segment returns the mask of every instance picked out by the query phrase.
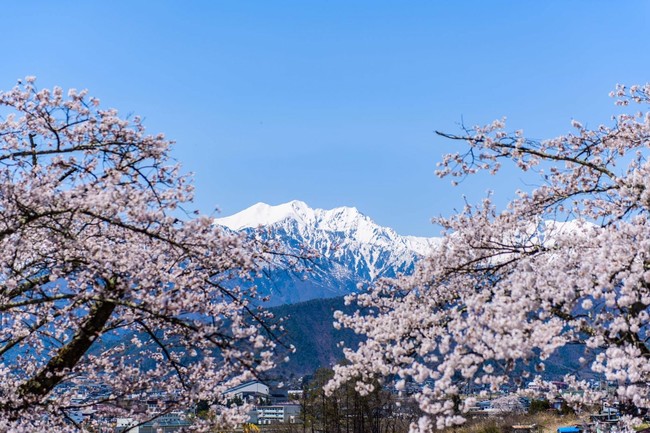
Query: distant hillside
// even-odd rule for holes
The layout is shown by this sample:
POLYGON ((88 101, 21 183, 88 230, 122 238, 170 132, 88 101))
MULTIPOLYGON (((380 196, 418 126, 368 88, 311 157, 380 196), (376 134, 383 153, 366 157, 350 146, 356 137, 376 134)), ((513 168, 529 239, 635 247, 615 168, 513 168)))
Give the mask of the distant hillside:
MULTIPOLYGON (((318 299, 295 304, 291 304, 275 307, 270 309, 277 318, 286 318, 283 323, 285 330, 284 341, 297 347, 296 353, 289 355, 289 362, 279 364, 273 375, 279 380, 291 382, 305 375, 310 374, 320 367, 329 367, 343 360, 343 349, 336 345, 343 340, 345 347, 356 348, 362 338, 349 330, 336 330, 333 326, 333 311, 340 310, 350 314, 356 310, 355 306, 345 306, 343 297, 318 299)), ((533 376, 541 373, 546 380, 561 380, 565 374, 577 374, 584 379, 598 379, 587 367, 591 362, 583 363, 578 362, 581 357, 592 359, 595 353, 585 353, 585 347, 581 345, 567 345, 544 362, 546 367, 542 373, 534 368, 539 360, 530 360, 527 365, 519 364, 512 377, 520 375, 526 370, 533 376)))
POLYGON ((296 353, 289 355, 289 362, 280 364, 275 374, 288 380, 312 373, 320 367, 332 366, 343 359, 343 350, 336 345, 343 340, 346 347, 355 347, 362 339, 349 330, 337 330, 332 326, 334 311, 339 310, 350 313, 356 309, 352 306, 345 306, 343 297, 316 299, 309 301, 275 307, 270 309, 276 317, 284 317, 285 340, 288 344, 292 344, 297 348, 296 353))
MULTIPOLYGON (((272 383, 283 382, 293 386, 298 386, 300 377, 313 374, 319 367, 330 367, 343 360, 343 349, 338 343, 343 341, 344 347, 355 348, 363 338, 346 329, 337 330, 333 327, 333 314, 337 309, 351 315, 356 309, 356 305, 346 306, 343 297, 316 299, 304 302, 273 307, 269 309, 277 319, 284 318, 281 323, 284 328, 281 341, 287 345, 293 344, 296 348, 296 353, 285 353, 289 358, 288 362, 280 362, 276 368, 261 378, 272 383)), ((581 345, 567 345, 545 361, 545 369, 542 373, 536 370, 537 360, 531 360, 527 363, 518 365, 512 377, 520 376, 527 369, 532 375, 541 374, 548 380, 561 380, 565 374, 577 374, 584 379, 602 379, 589 370, 590 361, 580 363, 581 356, 591 361, 598 351, 585 352, 585 347, 581 345)), ((141 349, 129 344, 132 334, 118 336, 112 339, 103 339, 101 343, 93 347, 92 354, 122 342, 128 347, 126 354, 134 354, 141 349)), ((139 364, 144 369, 153 367, 152 360, 144 360, 139 364)), ((142 340, 147 341, 146 336, 142 335, 142 340)))

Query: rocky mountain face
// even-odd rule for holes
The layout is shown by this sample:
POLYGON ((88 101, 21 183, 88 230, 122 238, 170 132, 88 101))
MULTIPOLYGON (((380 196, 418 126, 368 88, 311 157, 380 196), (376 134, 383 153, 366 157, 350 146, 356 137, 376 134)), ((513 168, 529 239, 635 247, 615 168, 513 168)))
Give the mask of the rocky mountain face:
POLYGON ((310 250, 317 255, 310 264, 311 272, 297 274, 289 270, 272 272, 270 277, 257 281, 260 292, 271 296, 271 305, 300 302, 312 299, 340 296, 356 291, 358 283, 370 282, 380 277, 391 277, 412 271, 416 261, 431 250, 437 244, 437 239, 398 235, 394 230, 380 226, 353 207, 342 207, 329 210, 313 209, 299 200, 275 206, 259 203, 232 216, 216 219, 215 223, 236 231, 256 232, 260 235, 278 240, 293 252, 310 250))

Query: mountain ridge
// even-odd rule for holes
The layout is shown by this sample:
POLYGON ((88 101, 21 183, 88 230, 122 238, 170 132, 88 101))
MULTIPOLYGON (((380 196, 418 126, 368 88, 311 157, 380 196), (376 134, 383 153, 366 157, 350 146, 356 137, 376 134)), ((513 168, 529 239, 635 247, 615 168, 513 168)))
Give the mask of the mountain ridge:
POLYGON ((434 248, 440 239, 398 235, 392 228, 382 227, 353 207, 340 207, 329 210, 313 209, 301 201, 296 200, 275 206, 259 203, 233 215, 215 219, 215 223, 234 231, 260 234, 280 242, 292 251, 296 252, 307 248, 317 253, 312 271, 303 278, 298 278, 289 272, 276 271, 270 280, 257 282, 260 292, 271 295, 272 304, 276 305, 344 295, 355 291, 359 283, 367 283, 383 277, 392 277, 412 271, 416 262, 434 248))
POLYGON ((312 226, 319 230, 352 234, 354 239, 359 242, 377 245, 390 246, 390 241, 403 242, 405 246, 421 255, 426 254, 439 238, 432 238, 398 235, 392 228, 380 226, 373 221, 355 207, 342 206, 328 210, 309 207, 305 202, 298 200, 293 201, 274 206, 259 202, 233 215, 215 219, 216 223, 236 231, 244 229, 253 229, 278 224, 288 220, 296 221, 301 228, 312 226))

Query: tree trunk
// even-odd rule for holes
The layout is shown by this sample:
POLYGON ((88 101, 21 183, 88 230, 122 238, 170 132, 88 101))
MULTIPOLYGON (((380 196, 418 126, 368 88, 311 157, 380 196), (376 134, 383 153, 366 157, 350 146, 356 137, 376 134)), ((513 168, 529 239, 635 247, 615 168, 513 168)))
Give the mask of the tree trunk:
MULTIPOLYGON (((58 353, 33 377, 20 387, 20 394, 27 400, 33 400, 47 395, 62 381, 65 376, 78 362, 91 346, 112 315, 116 307, 114 302, 103 300, 95 302, 73 337, 66 345, 59 349, 58 353)), ((113 278, 106 281, 106 292, 115 293, 116 280, 113 278)))

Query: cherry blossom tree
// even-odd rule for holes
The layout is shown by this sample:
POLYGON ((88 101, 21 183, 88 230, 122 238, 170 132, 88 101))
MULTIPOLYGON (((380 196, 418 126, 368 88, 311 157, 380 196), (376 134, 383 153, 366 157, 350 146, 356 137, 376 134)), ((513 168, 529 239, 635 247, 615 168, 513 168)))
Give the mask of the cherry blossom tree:
POLYGON ((463 415, 476 401, 461 395, 468 382, 477 387, 490 387, 492 391, 525 384, 546 367, 544 361, 573 345, 581 348, 582 374, 570 374, 564 379, 579 392, 564 395, 574 405, 619 401, 640 408, 650 408, 650 220, 650 163, 647 156, 650 145, 650 86, 618 87, 612 95, 623 108, 637 106, 642 111, 613 116, 613 126, 599 126, 591 131, 574 120, 572 133, 545 141, 527 139, 521 131, 507 134, 503 120, 484 127, 467 128, 461 135, 439 134, 466 143, 462 152, 446 155, 439 165, 438 176, 460 179, 483 170, 497 175, 502 163, 510 163, 527 173, 527 181, 536 186, 528 191, 518 191, 505 210, 498 210, 489 197, 477 205, 469 205, 452 217, 435 219, 446 231, 442 242, 412 275, 386 280, 347 300, 366 310, 352 315, 336 314, 336 325, 346 327, 368 338, 357 350, 345 350, 348 365, 338 366, 330 390, 353 377, 362 377, 356 388, 367 391, 374 376, 395 378, 397 390, 417 388, 413 395, 424 415, 418 423, 411 426, 412 433, 464 423, 463 415), (588 385, 585 372, 617 384, 614 396, 588 385))
POLYGON ((162 414, 206 401, 211 406, 208 415, 193 421, 194 430, 246 420, 239 409, 225 407, 223 391, 272 367, 274 342, 268 314, 256 307, 257 292, 249 281, 272 254, 269 245, 226 232, 207 217, 189 216, 182 208, 192 200, 192 183, 169 158, 170 143, 161 135, 146 135, 140 117, 122 119, 114 109, 100 109, 99 102, 84 91, 37 88, 33 77, 0 95, 0 338, 0 431, 78 431, 86 428, 71 414, 88 408, 97 411, 96 416, 131 417, 134 425, 151 419, 138 402, 152 390, 162 394, 157 412, 162 414), (92 390, 79 399, 80 390, 92 390))

